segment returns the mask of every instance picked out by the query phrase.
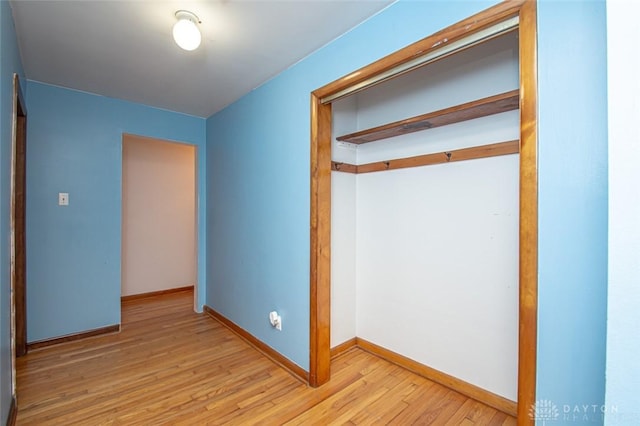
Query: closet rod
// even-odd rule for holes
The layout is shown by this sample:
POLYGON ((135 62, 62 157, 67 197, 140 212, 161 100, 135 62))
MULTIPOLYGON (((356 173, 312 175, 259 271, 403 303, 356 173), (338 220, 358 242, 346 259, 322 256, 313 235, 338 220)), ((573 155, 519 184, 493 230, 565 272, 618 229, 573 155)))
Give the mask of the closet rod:
POLYGON ((503 142, 485 145, 424 155, 370 163, 359 165, 332 161, 331 167, 332 171, 337 171, 358 174, 398 169, 431 165, 468 160, 515 154, 519 153, 519 140, 503 142))
POLYGON ((375 85, 443 58, 499 36, 518 29, 519 23, 519 16, 515 16, 472 34, 462 39, 451 41, 445 38, 431 47, 442 46, 426 54, 420 56, 382 72, 354 85, 348 87, 331 95, 321 98, 321 102, 325 104, 353 94, 375 85))

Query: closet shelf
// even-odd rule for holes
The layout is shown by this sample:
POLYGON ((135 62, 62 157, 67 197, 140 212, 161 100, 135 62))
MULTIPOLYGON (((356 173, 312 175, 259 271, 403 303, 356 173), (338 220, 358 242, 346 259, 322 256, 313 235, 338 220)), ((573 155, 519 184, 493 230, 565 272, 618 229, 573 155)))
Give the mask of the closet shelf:
POLYGON ((482 117, 518 109, 519 105, 519 90, 511 91, 459 105, 376 127, 337 137, 338 141, 361 144, 410 133, 447 125, 482 117))

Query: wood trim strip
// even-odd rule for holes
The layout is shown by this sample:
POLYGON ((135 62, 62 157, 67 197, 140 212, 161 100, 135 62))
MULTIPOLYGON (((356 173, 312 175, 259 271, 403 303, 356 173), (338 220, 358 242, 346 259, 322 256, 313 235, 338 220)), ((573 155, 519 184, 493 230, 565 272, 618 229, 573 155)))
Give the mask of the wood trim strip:
POLYGON ((359 83, 408 61, 427 54, 438 49, 443 45, 465 37, 506 19, 517 15, 521 6, 527 0, 515 0, 511 1, 505 1, 450 26, 410 45, 378 60, 322 87, 312 93, 320 99, 327 97, 359 83))
POLYGON ((107 334, 119 332, 121 327, 118 323, 113 325, 107 326, 78 333, 71 334, 55 338, 42 340, 33 342, 27 344, 28 351, 69 342, 107 334))
POLYGON ((440 164, 445 163, 476 159, 513 154, 519 153, 519 141, 509 141, 505 142, 492 144, 437 153, 404 158, 393 160, 358 165, 356 171, 358 174, 398 169, 440 164))
MULTIPOLYGON (((26 110, 21 88, 19 74, 13 73, 13 104, 12 127, 11 196, 10 228, 11 238, 10 248, 11 290, 13 296, 11 300, 11 315, 12 367, 13 375, 15 376, 14 366, 16 358, 25 355, 27 351, 26 330, 26 282, 25 278, 26 264, 25 213, 25 203, 26 183, 25 179, 26 161, 26 110)), ((15 379, 12 379, 12 389, 15 389, 15 379)))
POLYGON ((538 271, 538 146, 537 123, 537 8, 535 0, 530 0, 524 4, 520 13, 519 46, 520 76, 520 120, 521 124, 520 131, 521 146, 520 151, 520 207, 519 250, 519 320, 518 391, 518 425, 534 425, 534 421, 530 415, 530 409, 535 404, 536 392, 537 341, 538 271))
POLYGON ((306 371, 245 330, 218 312, 204 304, 203 309, 206 314, 226 327, 245 341, 251 346, 268 358, 286 370, 298 379, 302 380, 306 384, 308 381, 308 375, 306 371))
POLYGON ((15 357, 21 357, 27 353, 26 310, 26 220, 26 128, 27 120, 25 115, 21 115, 23 111, 18 79, 16 77, 16 85, 18 104, 16 121, 14 169, 12 178, 14 182, 12 199, 13 203, 13 215, 12 240, 14 250, 13 257, 12 279, 14 280, 13 291, 14 295, 13 306, 13 311, 15 327, 15 357))
POLYGON ((18 410, 15 395, 11 400, 9 411, 6 422, 6 426, 13 426, 16 424, 17 416, 17 412, 18 410))
POLYGON ((519 105, 519 89, 507 92, 424 114, 352 133, 337 137, 336 140, 356 144, 361 144, 373 142, 379 140, 430 129, 518 109, 519 105))
POLYGON ((142 299, 174 293, 190 291, 194 291, 194 287, 192 284, 191 286, 187 286, 176 288, 156 291, 138 294, 133 295, 121 296, 121 302, 125 302, 142 299))
POLYGON ((340 172, 353 173, 353 174, 357 173, 357 168, 358 166, 353 164, 341 162, 337 162, 333 161, 331 163, 331 170, 334 171, 340 172))
POLYGON ((25 181, 26 159, 26 107, 20 87, 20 76, 14 72, 13 79, 11 135, 10 194, 10 215, 9 219, 10 227, 9 255, 10 261, 10 278, 9 282, 10 292, 9 310, 10 322, 9 338, 10 344, 10 362, 11 370, 10 390, 12 397, 17 398, 17 367, 17 357, 25 355, 27 351, 26 322, 26 251, 25 228, 25 197, 26 185, 25 181))
POLYGON ((518 140, 511 141, 455 150, 417 156, 357 165, 332 162, 332 171, 337 171, 357 174, 424 166, 453 162, 507 155, 519 153, 520 145, 518 140))
POLYGON ((357 337, 356 342, 358 347, 392 363, 400 366, 421 376, 492 407, 511 416, 515 416, 517 411, 517 404, 510 400, 457 378, 427 366, 409 358, 361 338, 357 337))
POLYGON ((357 337, 354 337, 332 348, 331 349, 331 356, 332 360, 337 357, 354 348, 357 347, 357 337))
POLYGON ((331 275, 331 130, 332 108, 331 104, 322 104, 320 98, 311 94, 311 177, 310 194, 311 198, 310 215, 310 341, 309 384, 315 388, 329 381, 331 360, 330 351, 330 285, 331 275))

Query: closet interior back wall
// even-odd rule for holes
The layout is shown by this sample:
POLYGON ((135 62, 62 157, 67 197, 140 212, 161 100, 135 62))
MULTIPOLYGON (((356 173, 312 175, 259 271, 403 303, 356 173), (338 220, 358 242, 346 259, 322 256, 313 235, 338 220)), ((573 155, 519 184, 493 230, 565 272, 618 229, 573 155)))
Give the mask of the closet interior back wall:
MULTIPOLYGON (((332 348, 356 336, 511 400, 517 400, 518 324, 518 196, 519 156, 515 154, 427 166, 362 174, 332 172, 332 348)), ((516 110, 355 146, 335 141, 338 136, 400 120, 517 89, 519 85, 517 32, 513 32, 333 103, 333 160, 350 164, 364 164, 516 140, 519 134, 519 116, 516 110)))

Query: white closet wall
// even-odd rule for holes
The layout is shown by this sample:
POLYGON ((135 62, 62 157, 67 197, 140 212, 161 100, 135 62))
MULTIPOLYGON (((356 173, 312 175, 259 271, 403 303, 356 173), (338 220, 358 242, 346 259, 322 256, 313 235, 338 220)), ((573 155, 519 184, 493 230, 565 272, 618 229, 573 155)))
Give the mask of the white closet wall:
MULTIPOLYGON (((356 180, 356 175, 349 173, 332 172, 331 203, 332 216, 331 233, 332 248, 331 275, 331 348, 356 336, 356 180)), ((332 123, 334 135, 348 133, 355 130, 357 121, 356 99, 353 97, 333 105, 334 116, 332 123)), ((339 144, 333 139, 332 154, 334 160, 351 164, 355 164, 357 160, 355 148, 339 144)))
MULTIPOLYGON (((355 215, 348 209, 333 206, 332 261, 333 274, 332 323, 333 345, 357 336, 514 401, 517 397, 518 269, 518 154, 459 162, 357 175, 333 172, 332 193, 345 195, 350 189, 339 187, 344 179, 355 179, 355 215), (352 283, 345 266, 337 266, 336 254, 355 249, 355 298, 355 306, 347 306, 339 297, 352 283), (356 330, 351 336, 339 321, 350 307, 356 314, 356 330), (334 227, 339 223, 346 236, 347 223, 355 223, 355 245, 334 227)), ((346 124, 354 113, 343 102, 355 103, 356 129, 334 132, 334 136, 407 118, 518 88, 518 62, 517 39, 511 34, 362 92, 352 99, 334 104, 334 122, 346 124)), ((361 145, 356 149, 356 163, 360 164, 519 139, 519 111, 514 111, 361 145)), ((333 160, 351 162, 340 157, 337 145, 333 160)))

